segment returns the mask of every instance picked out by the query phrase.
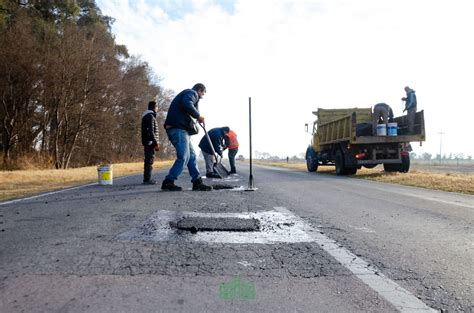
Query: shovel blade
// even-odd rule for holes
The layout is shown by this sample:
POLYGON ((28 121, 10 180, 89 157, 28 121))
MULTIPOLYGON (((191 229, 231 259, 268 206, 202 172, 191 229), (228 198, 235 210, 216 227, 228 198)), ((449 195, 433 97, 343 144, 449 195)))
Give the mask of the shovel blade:
POLYGON ((215 163, 213 167, 215 172, 222 178, 224 178, 228 177, 228 172, 227 170, 222 163, 215 163))

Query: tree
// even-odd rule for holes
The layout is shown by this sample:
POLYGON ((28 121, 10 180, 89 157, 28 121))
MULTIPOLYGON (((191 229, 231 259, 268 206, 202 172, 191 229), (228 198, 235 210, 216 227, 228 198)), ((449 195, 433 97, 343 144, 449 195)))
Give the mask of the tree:
MULTIPOLYGON (((117 45, 110 30, 113 19, 102 15, 94 0, 75 0, 25 1, 25 6, 13 1, 0 0, 0 116, 2 133, 1 144, 4 154, 4 163, 8 162, 12 154, 16 157, 29 153, 47 154, 54 162, 56 168, 92 164, 99 162, 135 158, 141 153, 141 143, 139 138, 140 116, 148 101, 155 100, 159 105, 158 119, 161 125, 172 97, 172 92, 162 90, 147 63, 130 56, 125 46, 117 45)), ((164 143, 161 155, 172 153, 171 145, 164 143)), ((160 134, 162 141, 167 142, 164 129, 160 134)))
POLYGON ((2 32, 0 39, 0 91, 1 103, 0 116, 2 124, 2 145, 4 156, 4 164, 9 161, 11 149, 20 141, 20 138, 35 137, 34 134, 26 135, 25 132, 37 131, 32 126, 32 121, 35 117, 36 105, 36 98, 41 92, 41 69, 38 65, 40 64, 41 51, 38 48, 37 42, 31 31, 33 26, 32 22, 24 12, 19 11, 14 24, 6 30, 2 32))
POLYGON ((432 154, 426 152, 422 154, 422 159, 425 160, 431 160, 432 156, 432 154))

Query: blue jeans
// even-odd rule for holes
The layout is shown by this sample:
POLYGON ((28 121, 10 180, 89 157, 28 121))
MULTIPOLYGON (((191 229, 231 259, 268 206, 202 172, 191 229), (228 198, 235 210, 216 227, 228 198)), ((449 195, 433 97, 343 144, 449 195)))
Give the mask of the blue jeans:
POLYGON ((176 150, 176 159, 173 165, 170 169, 166 179, 174 181, 178 179, 179 176, 182 172, 185 165, 186 165, 192 178, 191 182, 194 182, 200 178, 200 173, 196 161, 196 155, 190 141, 190 136, 186 130, 175 128, 170 128, 166 130, 169 139, 175 148, 176 150))

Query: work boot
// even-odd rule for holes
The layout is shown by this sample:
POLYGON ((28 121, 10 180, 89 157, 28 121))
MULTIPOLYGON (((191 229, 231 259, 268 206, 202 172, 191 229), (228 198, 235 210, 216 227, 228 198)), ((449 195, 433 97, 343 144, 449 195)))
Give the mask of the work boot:
POLYGON ((143 184, 146 185, 156 185, 157 182, 155 180, 151 179, 147 181, 143 181, 143 184))
POLYGON ((165 191, 180 191, 183 189, 179 186, 177 186, 175 185, 173 180, 165 179, 162 183, 161 189, 165 191))
POLYGON ((229 171, 229 174, 236 174, 237 173, 236 170, 233 170, 229 171))
POLYGON ((205 185, 202 181, 202 178, 198 178, 197 180, 193 182, 193 186, 192 190, 195 191, 210 191, 212 190, 212 186, 205 185))

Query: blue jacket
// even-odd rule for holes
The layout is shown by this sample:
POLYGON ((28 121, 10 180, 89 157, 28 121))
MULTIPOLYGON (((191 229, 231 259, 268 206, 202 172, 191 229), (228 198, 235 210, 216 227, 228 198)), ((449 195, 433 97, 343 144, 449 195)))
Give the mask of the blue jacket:
POLYGON ((164 126, 170 126, 176 128, 183 129, 188 131, 192 129, 193 122, 191 118, 192 117, 196 119, 200 116, 198 109, 199 96, 198 96, 197 92, 191 89, 186 89, 179 93, 172 101, 168 110, 167 116, 165 121, 164 126))
MULTIPOLYGON (((223 152, 224 148, 224 136, 225 134, 222 128, 214 128, 210 130, 209 129, 208 134, 209 136, 215 151, 215 152, 221 156, 223 152)), ((208 141, 205 135, 204 135, 199 144, 199 146, 203 152, 205 152, 212 155, 213 153, 208 141)))
POLYGON ((417 103, 415 92, 414 90, 410 90, 407 94, 405 108, 407 110, 414 108, 416 109, 417 103))

